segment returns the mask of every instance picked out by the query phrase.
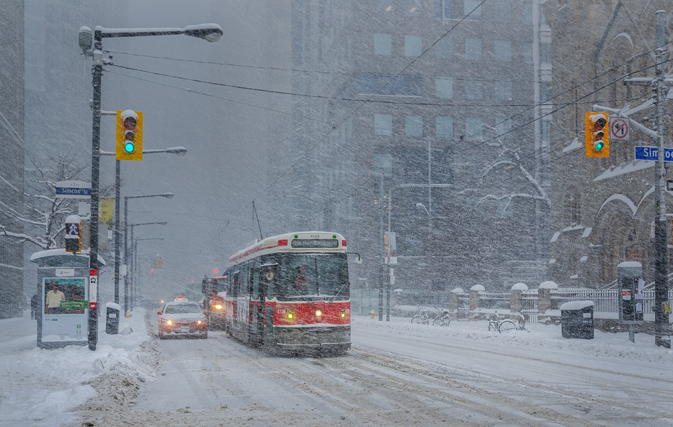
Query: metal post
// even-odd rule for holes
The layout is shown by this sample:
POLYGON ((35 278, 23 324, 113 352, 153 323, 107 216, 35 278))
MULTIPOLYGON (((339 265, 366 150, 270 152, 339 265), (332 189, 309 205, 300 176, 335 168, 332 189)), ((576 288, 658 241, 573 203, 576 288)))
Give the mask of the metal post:
MULTIPOLYGON (((127 265, 128 263, 128 200, 128 195, 124 199, 124 264, 127 265)), ((128 289, 129 291, 128 273, 124 279, 124 315, 128 310, 128 289)), ((133 230, 133 227, 130 228, 133 230)))
POLYGON ((381 173, 381 178, 379 196, 379 248, 380 252, 379 275, 379 321, 383 321, 383 272, 384 254, 383 235, 384 231, 383 226, 382 210, 382 206, 384 195, 384 191, 383 187, 384 183, 384 177, 381 173))
POLYGON ((386 288, 386 321, 390 322, 391 304, 391 288, 392 284, 390 280, 392 268, 391 266, 392 252, 392 245, 391 222, 392 198, 392 186, 389 188, 388 201, 388 264, 389 278, 388 285, 386 288))
MULTIPOLYGON (((102 95, 101 91, 102 73, 102 37, 100 31, 95 31, 94 50, 94 63, 92 71, 93 77, 92 83, 93 87, 93 91, 92 108, 93 112, 92 139, 92 161, 91 184, 91 214, 90 237, 90 270, 94 270, 97 277, 98 267, 98 227, 99 205, 99 171, 100 159, 99 155, 100 147, 101 100, 102 95)), ((89 308, 88 329, 88 346, 91 351, 95 351, 98 339, 98 309, 89 308)), ((97 291, 95 300, 90 296, 90 302, 97 302, 97 291)))
POLYGON ((120 186, 121 182, 120 175, 120 160, 116 160, 115 196, 115 228, 114 232, 115 240, 115 260, 114 283, 114 302, 119 305, 119 293, 120 261, 120 243, 121 238, 120 231, 120 186))
POLYGON ((658 137, 658 158, 655 168, 655 199, 657 212, 655 214, 655 304, 654 310, 655 316, 655 345, 671 348, 670 337, 664 339, 664 335, 669 335, 669 316, 663 312, 663 304, 668 301, 667 264, 668 255, 667 250, 666 210, 665 203, 665 187, 666 172, 664 159, 665 123, 664 125, 666 91, 664 70, 665 46, 665 11, 656 11, 656 37, 655 41, 656 55, 656 79, 654 83, 657 96, 657 106, 656 122, 658 137))
MULTIPOLYGON (((130 238, 132 244, 134 240, 134 230, 135 228, 133 224, 130 227, 130 238)), ((135 280, 132 280, 129 286, 134 286, 136 282, 135 280)), ((134 249, 137 249, 137 241, 136 244, 136 248, 134 249)), ((134 253, 131 255, 135 255, 135 251, 134 253)))

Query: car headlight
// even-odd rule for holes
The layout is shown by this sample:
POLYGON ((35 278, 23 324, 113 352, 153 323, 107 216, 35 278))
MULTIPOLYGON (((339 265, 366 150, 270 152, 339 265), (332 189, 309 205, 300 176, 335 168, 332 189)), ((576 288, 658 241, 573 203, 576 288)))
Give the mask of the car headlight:
POLYGON ((165 322, 169 325, 172 325, 172 321, 169 319, 165 322))
POLYGON ((197 323, 198 324, 200 325, 202 322, 201 320, 198 320, 197 323))
POLYGON ((220 310, 222 309, 222 305, 220 304, 218 304, 214 306, 215 309, 220 310))

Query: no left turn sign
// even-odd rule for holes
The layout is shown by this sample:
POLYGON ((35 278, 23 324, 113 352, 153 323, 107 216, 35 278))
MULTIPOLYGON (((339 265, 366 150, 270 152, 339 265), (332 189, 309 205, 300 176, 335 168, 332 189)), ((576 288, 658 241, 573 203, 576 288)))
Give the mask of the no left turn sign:
POLYGON ((617 140, 628 141, 630 138, 630 120, 623 118, 616 118, 611 121, 610 128, 610 139, 617 140))

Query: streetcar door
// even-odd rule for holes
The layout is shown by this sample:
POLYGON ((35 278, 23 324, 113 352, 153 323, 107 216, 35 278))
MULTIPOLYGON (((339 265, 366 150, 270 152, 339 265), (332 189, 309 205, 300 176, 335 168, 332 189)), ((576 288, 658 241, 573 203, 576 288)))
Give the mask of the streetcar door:
POLYGON ((275 296, 276 282, 278 279, 278 263, 265 263, 259 267, 260 297, 260 303, 261 301, 259 316, 260 325, 263 325, 263 334, 260 340, 260 344, 266 344, 271 345, 273 342, 273 315, 274 307, 270 304, 266 304, 267 299, 270 300, 275 296))
POLYGON ((261 295, 259 271, 259 261, 254 261, 250 269, 251 277, 250 320, 250 335, 249 339, 252 344, 261 344, 261 331, 263 323, 263 316, 259 314, 263 312, 263 300, 261 299, 261 295))

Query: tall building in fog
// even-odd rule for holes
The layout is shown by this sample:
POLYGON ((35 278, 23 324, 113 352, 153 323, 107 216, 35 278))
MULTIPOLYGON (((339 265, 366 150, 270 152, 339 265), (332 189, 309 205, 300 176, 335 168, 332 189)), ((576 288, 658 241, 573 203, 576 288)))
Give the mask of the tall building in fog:
POLYGON ((342 231, 349 239, 349 247, 363 255, 365 262, 354 271, 353 286, 378 286, 379 280, 389 282, 380 272, 384 229, 396 232, 397 249, 396 287, 441 290, 483 284, 489 289, 501 289, 519 281, 532 284, 544 278, 543 261, 546 257, 549 174, 549 118, 541 119, 550 106, 540 106, 551 97, 550 36, 537 1, 516 0, 481 3, 475 0, 387 0, 343 1, 293 1, 293 151, 300 164, 292 170, 294 228, 342 231))
POLYGON ((23 214, 24 190, 24 110, 24 2, 20 0, 3 1, 3 10, 0 16, 0 145, 2 152, 0 159, 0 202, 3 208, 0 212, 0 318, 21 317, 24 306, 23 295, 23 243, 15 239, 2 236, 2 232, 22 233, 24 224, 1 212, 5 211, 19 215, 23 214))

